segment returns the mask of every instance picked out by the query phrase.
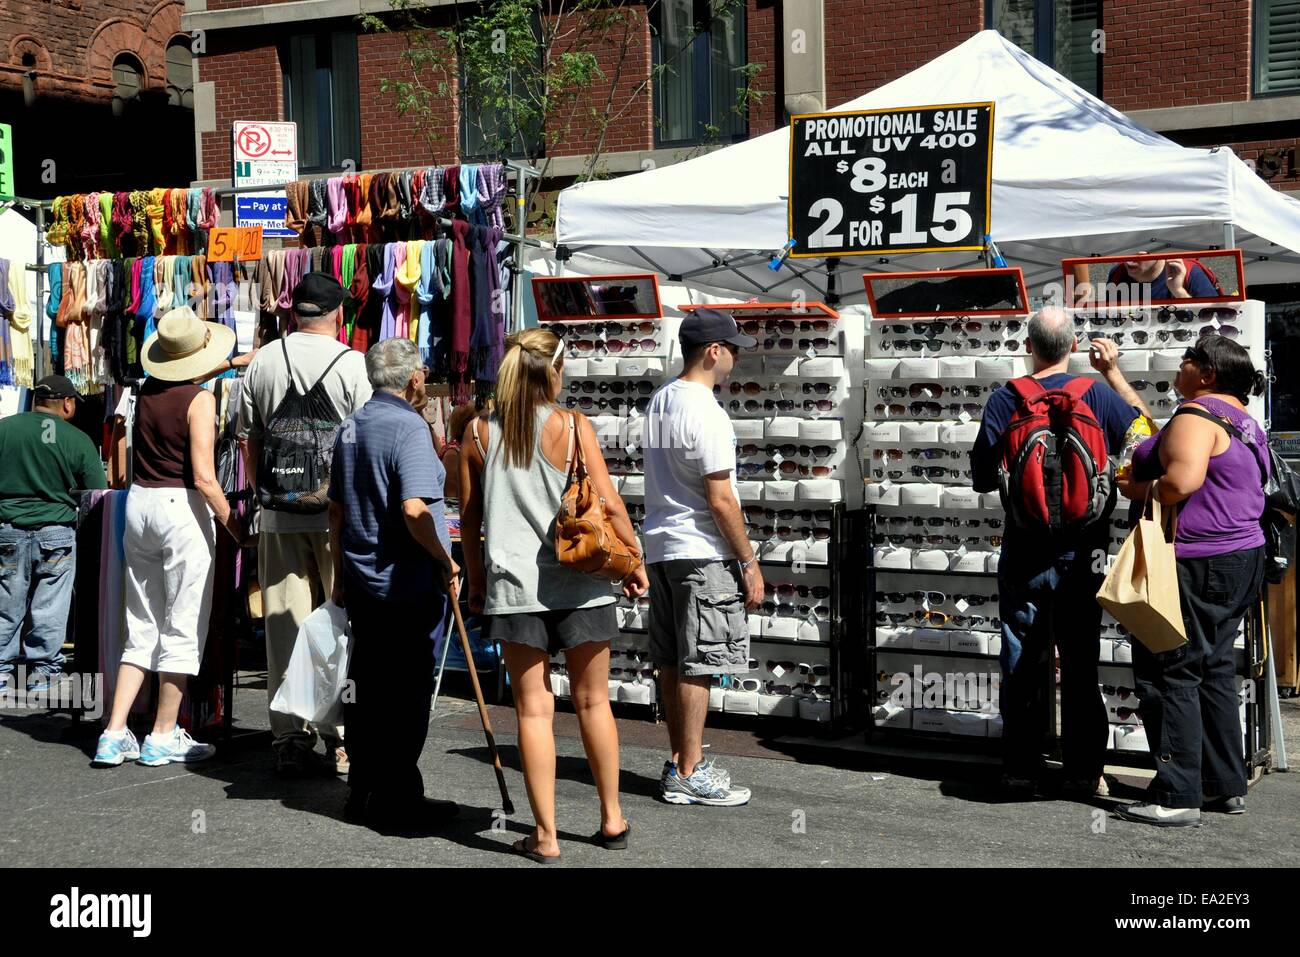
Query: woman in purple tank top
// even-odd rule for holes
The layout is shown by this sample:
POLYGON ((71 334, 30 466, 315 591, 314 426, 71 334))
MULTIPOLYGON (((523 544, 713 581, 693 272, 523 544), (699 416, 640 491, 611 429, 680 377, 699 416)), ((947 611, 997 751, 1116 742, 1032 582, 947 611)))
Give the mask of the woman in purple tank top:
POLYGON ((1163 505, 1178 507, 1175 551, 1187 644, 1173 651, 1153 655, 1139 641, 1132 650, 1140 713, 1157 770, 1146 801, 1118 809, 1123 819, 1160 826, 1199 826, 1202 809, 1243 814, 1247 787, 1235 670, 1234 643, 1242 618, 1258 598, 1264 572, 1263 487, 1270 470, 1265 430, 1245 409, 1250 396, 1262 394, 1265 381, 1242 346, 1222 336, 1209 334, 1186 352, 1173 384, 1184 400, 1165 428, 1135 451, 1131 481, 1118 483, 1122 494, 1139 502, 1154 494, 1163 505))

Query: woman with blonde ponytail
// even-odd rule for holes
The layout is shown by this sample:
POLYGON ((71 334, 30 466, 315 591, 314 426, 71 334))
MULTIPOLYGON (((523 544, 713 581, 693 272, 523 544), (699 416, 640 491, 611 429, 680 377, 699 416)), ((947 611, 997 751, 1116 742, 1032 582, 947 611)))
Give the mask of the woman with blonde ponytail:
MULTIPOLYGON (((529 799, 536 823, 535 833, 513 845, 516 852, 542 864, 559 860, 555 807, 554 701, 550 686, 550 654, 564 651, 572 698, 601 804, 601 825, 593 839, 608 849, 626 848, 630 828, 622 814, 618 791, 619 762, 617 733, 608 698, 609 641, 617 631, 614 590, 607 581, 561 565, 555 555, 554 527, 578 442, 591 479, 620 538, 639 553, 640 547, 625 507, 611 482, 594 428, 583 414, 561 410, 556 401, 562 388, 563 342, 548 330, 530 329, 509 336, 499 371, 493 410, 469 423, 461 443, 461 527, 472 611, 486 615, 485 637, 502 643, 518 715, 520 751, 529 799)), ((643 564, 622 584, 622 594, 639 598, 649 585, 643 564)))

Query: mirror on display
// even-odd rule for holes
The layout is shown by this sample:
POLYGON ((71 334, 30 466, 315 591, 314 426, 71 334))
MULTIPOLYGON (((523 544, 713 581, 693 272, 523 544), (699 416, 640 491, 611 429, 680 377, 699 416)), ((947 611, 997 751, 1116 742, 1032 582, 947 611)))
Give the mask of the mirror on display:
POLYGON ((1015 268, 936 272, 863 274, 873 318, 924 318, 959 315, 1022 315, 1029 311, 1022 271, 1015 268))
POLYGON ((1176 304, 1188 301, 1242 301, 1246 298, 1241 250, 1212 250, 1148 253, 1144 251, 1114 256, 1067 259, 1062 261, 1067 303, 1072 305, 1095 307, 1116 304, 1176 304))
POLYGON ((592 318, 623 319, 653 319, 662 317, 657 280, 652 274, 625 276, 600 276, 576 278, 554 277, 538 277, 533 279, 533 288, 540 322, 592 318))

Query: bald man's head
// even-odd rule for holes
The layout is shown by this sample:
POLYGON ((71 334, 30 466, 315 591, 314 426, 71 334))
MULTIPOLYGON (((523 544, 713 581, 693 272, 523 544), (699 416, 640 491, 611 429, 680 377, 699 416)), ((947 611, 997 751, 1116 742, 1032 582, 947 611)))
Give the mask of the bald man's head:
POLYGON ((1074 339, 1073 322, 1063 309, 1053 306, 1042 308, 1032 316, 1029 323, 1029 341, 1034 356, 1041 362, 1047 365, 1055 364, 1064 360, 1072 350, 1074 339))

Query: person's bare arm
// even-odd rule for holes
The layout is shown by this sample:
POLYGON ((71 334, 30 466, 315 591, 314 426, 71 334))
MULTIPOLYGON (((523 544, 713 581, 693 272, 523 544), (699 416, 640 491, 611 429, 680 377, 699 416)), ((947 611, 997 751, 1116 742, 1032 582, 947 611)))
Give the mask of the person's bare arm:
POLYGON ((215 422, 215 400, 211 393, 204 390, 198 393, 190 404, 187 417, 189 448, 195 487, 202 495, 215 516, 217 523, 225 528, 240 543, 244 534, 237 515, 231 509, 224 491, 215 476, 214 455, 216 427, 215 422))
POLYGON ((462 440, 460 463, 460 520, 462 548, 466 565, 470 591, 469 600, 470 610, 476 614, 482 612, 486 595, 486 575, 482 549, 482 505, 483 495, 481 475, 484 464, 474 439, 474 430, 480 429, 480 439, 487 430, 481 427, 482 418, 475 418, 468 424, 462 440))
POLYGON ((1090 354, 1090 361, 1094 369, 1101 373, 1108 385, 1128 404, 1138 409, 1149 418, 1153 418, 1149 408, 1136 390, 1130 385, 1117 365, 1119 349, 1111 339, 1092 339, 1090 354))
POLYGON ((328 510, 331 557, 334 572, 333 577, 332 602, 339 607, 345 607, 345 598, 343 584, 343 563, 341 541, 344 518, 343 505, 331 499, 328 510))
POLYGON ((461 455, 457 449, 453 448, 445 451, 442 456, 445 473, 444 488, 444 494, 446 498, 460 500, 460 477, 461 471, 460 467, 461 455))
POLYGON ((127 487, 126 446, 126 434, 125 421, 118 415, 114 420, 110 443, 110 458, 109 479, 110 487, 116 489, 123 489, 127 487))
MULTIPOLYGON (((581 444, 589 476, 597 494, 604 499, 606 513, 618 537, 639 555, 644 554, 624 502, 614 486, 605 463, 600 442, 589 419, 584 415, 576 413, 578 440, 581 444)), ((638 597, 646 593, 649 586, 648 577, 643 561, 624 583, 624 593, 630 597, 638 597)))
POLYGON ((746 591, 746 608, 751 611, 762 602, 764 594, 762 574, 750 543, 740 504, 731 486, 731 471, 704 475, 706 498, 717 527, 738 561, 745 565, 744 580, 746 591))
POLYGON ((445 549, 437 531, 435 521, 424 500, 419 498, 403 499, 402 507, 403 515, 408 532, 434 559, 440 568, 447 591, 455 595, 455 580, 460 570, 445 549))
POLYGON ((1161 503, 1172 505, 1187 499, 1204 484, 1209 461, 1222 428, 1198 416, 1182 415, 1174 417, 1166 427, 1167 433, 1161 442, 1159 453, 1165 472, 1156 482, 1156 494, 1161 503))

